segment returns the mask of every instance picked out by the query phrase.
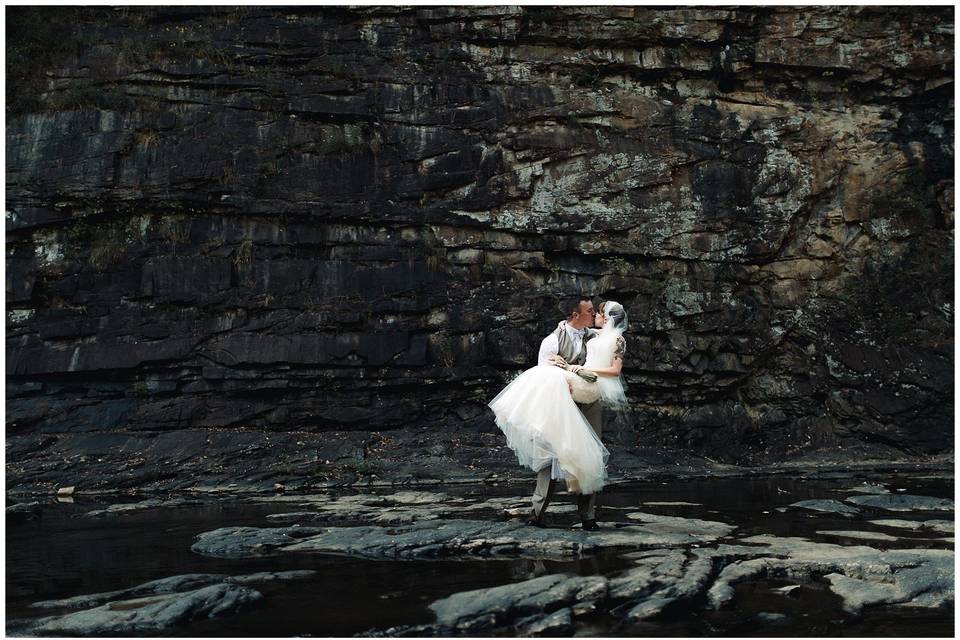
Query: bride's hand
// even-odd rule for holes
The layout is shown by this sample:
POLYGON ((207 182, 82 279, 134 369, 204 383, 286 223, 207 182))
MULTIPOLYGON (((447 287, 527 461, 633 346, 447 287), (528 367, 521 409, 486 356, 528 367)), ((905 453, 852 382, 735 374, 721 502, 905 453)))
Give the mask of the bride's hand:
POLYGON ((576 373, 579 370, 583 368, 582 366, 578 365, 569 365, 567 369, 572 372, 576 373))

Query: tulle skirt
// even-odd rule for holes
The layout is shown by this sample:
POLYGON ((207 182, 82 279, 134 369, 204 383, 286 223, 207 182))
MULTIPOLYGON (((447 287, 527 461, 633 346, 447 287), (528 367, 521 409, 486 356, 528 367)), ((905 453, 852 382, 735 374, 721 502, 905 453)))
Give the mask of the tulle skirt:
POLYGON ((568 385, 568 376, 583 380, 553 365, 540 365, 524 371, 501 391, 488 405, 494 412, 497 425, 506 436, 507 444, 516 454, 520 464, 536 472, 550 465, 553 479, 565 480, 571 490, 587 494, 599 491, 607 480, 606 465, 609 453, 575 403, 568 385))

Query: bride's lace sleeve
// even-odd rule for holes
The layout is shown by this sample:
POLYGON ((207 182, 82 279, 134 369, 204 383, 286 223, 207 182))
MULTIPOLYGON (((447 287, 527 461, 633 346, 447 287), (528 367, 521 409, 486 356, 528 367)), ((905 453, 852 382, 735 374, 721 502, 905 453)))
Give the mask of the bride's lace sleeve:
POLYGON ((615 349, 613 354, 613 358, 618 358, 623 359, 625 351, 625 346, 626 346, 624 338, 620 335, 617 339, 615 349))

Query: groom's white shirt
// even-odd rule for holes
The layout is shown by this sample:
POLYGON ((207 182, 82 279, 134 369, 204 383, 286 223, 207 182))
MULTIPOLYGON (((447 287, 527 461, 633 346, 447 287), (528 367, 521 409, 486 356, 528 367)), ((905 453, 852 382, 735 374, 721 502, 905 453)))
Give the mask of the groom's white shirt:
MULTIPOLYGON (((552 364, 549 360, 550 357, 555 356, 559 353, 559 340, 556 331, 552 331, 542 342, 539 350, 538 359, 538 365, 548 365, 552 364)), ((585 330, 576 330, 565 322, 564 326, 575 348, 575 357, 579 354, 582 348, 582 340, 585 330)))

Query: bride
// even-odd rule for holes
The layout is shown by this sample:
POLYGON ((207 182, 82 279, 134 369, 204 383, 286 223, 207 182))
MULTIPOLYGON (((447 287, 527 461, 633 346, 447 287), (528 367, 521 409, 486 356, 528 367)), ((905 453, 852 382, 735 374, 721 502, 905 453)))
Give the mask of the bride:
POLYGON ((497 426, 505 433, 508 446, 515 452, 520 463, 536 472, 547 466, 552 466, 551 478, 565 480, 569 490, 586 494, 595 493, 603 487, 607 478, 606 463, 610 454, 576 404, 587 404, 601 400, 606 407, 623 408, 627 403, 621 374, 625 344, 622 334, 627 328, 627 316, 622 304, 607 300, 600 307, 594 321, 596 328, 585 341, 587 356, 583 366, 569 365, 557 357, 555 365, 539 365, 525 371, 503 389, 488 405, 494 412, 497 426))

